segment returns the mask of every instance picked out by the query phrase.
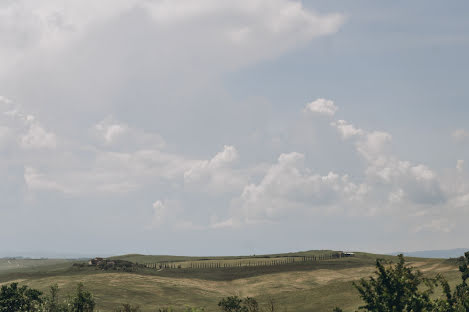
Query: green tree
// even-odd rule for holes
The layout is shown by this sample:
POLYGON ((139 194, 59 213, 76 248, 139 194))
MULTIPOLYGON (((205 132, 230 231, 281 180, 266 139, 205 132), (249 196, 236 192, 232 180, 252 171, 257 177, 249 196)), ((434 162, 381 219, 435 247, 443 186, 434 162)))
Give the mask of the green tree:
POLYGON ((218 303, 218 305, 222 311, 229 312, 246 312, 247 308, 243 306, 242 305, 243 300, 236 296, 232 296, 224 298, 218 303))
POLYGON ((222 299, 218 304, 221 310, 227 312, 259 312, 260 310, 259 305, 256 299, 251 297, 247 297, 243 299, 236 296, 227 297, 222 299))
POLYGON ((38 290, 32 289, 25 286, 18 287, 18 283, 13 283, 9 285, 2 285, 0 293, 0 312, 9 312, 13 311, 18 312, 24 312, 38 311, 40 306, 42 303, 42 299, 41 297, 42 293, 38 290))
POLYGON ((445 294, 445 299, 441 300, 437 300, 436 304, 437 308, 435 311, 442 312, 469 312, 469 287, 467 281, 469 278, 469 252, 466 252, 464 257, 459 258, 459 271, 461 272, 461 276, 462 280, 461 284, 457 285, 453 293, 448 283, 445 279, 440 276, 438 277, 443 289, 443 293, 445 294))
POLYGON ((77 290, 75 296, 70 299, 71 312, 93 312, 96 304, 92 294, 84 289, 83 283, 79 283, 77 287, 77 290))
POLYGON ((251 297, 245 297, 247 298, 243 299, 243 304, 247 312, 259 312, 259 305, 257 301, 257 300, 251 297))
POLYGON ((367 280, 361 279, 358 284, 354 284, 365 304, 359 308, 362 310, 381 312, 417 312, 434 311, 435 306, 430 297, 436 284, 436 280, 423 277, 421 272, 405 265, 404 256, 399 254, 397 264, 393 265, 381 259, 376 260, 376 277, 371 277, 367 280))
POLYGON ((49 287, 49 296, 47 296, 44 300, 43 311, 48 312, 67 312, 68 310, 66 303, 60 303, 59 300, 59 288, 57 284, 55 284, 49 287))

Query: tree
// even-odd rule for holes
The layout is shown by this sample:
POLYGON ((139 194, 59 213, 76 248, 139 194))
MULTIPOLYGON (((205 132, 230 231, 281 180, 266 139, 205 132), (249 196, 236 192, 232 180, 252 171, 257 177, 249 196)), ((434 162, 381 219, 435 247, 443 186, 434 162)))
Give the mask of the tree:
POLYGON ((469 287, 467 281, 469 278, 469 251, 465 253, 465 256, 460 258, 460 263, 459 268, 461 275, 462 280, 461 284, 457 285, 455 292, 453 296, 457 309, 454 311, 462 311, 469 312, 469 287))
POLYGON ((469 252, 466 252, 464 257, 459 258, 459 270, 461 273, 461 277, 462 281, 461 284, 457 285, 453 293, 448 283, 445 279, 440 276, 438 277, 441 284, 443 288, 443 292, 446 298, 442 300, 438 300, 436 304, 437 308, 435 311, 442 312, 469 312, 469 287, 467 281, 469 278, 469 252))
POLYGON ((251 297, 247 297, 243 300, 243 304, 246 309, 244 309, 248 312, 259 312, 259 305, 256 299, 255 299, 251 297))
POLYGON ((417 312, 434 311, 434 304, 430 297, 436 284, 436 280, 423 277, 421 272, 405 265, 404 256, 399 254, 397 264, 393 265, 381 259, 376 260, 376 272, 377 277, 371 277, 367 280, 361 279, 358 284, 354 284, 365 304, 359 308, 362 310, 381 312, 417 312))
POLYGON ((38 290, 29 288, 25 286, 18 287, 18 283, 13 283, 9 285, 2 285, 0 293, 0 312, 8 312, 12 311, 19 312, 23 312, 38 311, 39 307, 42 302, 42 298, 41 297, 42 293, 38 290))
POLYGON ((236 296, 232 296, 224 298, 218 303, 218 305, 222 311, 229 312, 246 312, 247 310, 246 308, 241 305, 242 301, 243 300, 236 296))
POLYGON ((58 295, 59 289, 57 284, 55 284, 49 287, 49 296, 45 297, 43 309, 46 312, 67 312, 68 308, 66 304, 64 303, 59 303, 59 297, 58 295))
POLYGON ((82 283, 78 283, 77 290, 75 296, 71 298, 71 304, 72 312, 93 312, 94 310, 95 305, 95 301, 91 293, 87 291, 84 290, 84 287, 82 283))
POLYGON ((222 299, 218 304, 222 311, 229 312, 259 312, 260 310, 259 305, 256 299, 251 297, 247 297, 243 299, 236 296, 227 297, 222 299))

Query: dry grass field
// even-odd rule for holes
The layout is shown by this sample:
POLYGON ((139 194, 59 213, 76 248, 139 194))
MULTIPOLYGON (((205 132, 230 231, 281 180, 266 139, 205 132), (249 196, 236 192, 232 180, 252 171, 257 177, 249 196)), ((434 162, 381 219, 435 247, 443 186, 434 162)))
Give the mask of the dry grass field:
MULTIPOLYGON (((162 270, 144 269, 132 273, 98 270, 92 267, 76 268, 70 261, 50 260, 40 260, 34 266, 29 259, 29 263, 21 264, 22 260, 17 260, 20 267, 12 268, 11 263, 0 261, 0 283, 19 282, 44 291, 51 285, 57 283, 63 296, 73 291, 79 281, 94 294, 100 311, 112 311, 121 303, 139 304, 143 311, 157 311, 158 307, 173 307, 176 311, 183 310, 187 307, 204 307, 206 311, 217 311, 217 303, 223 297, 234 295, 256 297, 262 304, 274 299, 278 311, 331 311, 336 305, 348 310, 354 310, 361 303, 351 283, 374 272, 374 262, 377 257, 392 259, 395 257, 358 253, 356 257, 328 260, 312 263, 297 263, 274 266, 207 269, 166 269, 162 270)), ((440 273, 447 277, 453 285, 459 278, 457 266, 454 262, 442 259, 430 259, 408 258, 409 263, 429 275, 440 273)), ((204 261, 199 258, 184 258, 164 256, 153 256, 152 260, 163 261, 204 261)), ((129 255, 118 258, 132 260, 140 263, 148 262, 148 256, 129 255)), ((206 258, 206 261, 221 261, 221 258, 206 258)), ((223 258, 228 262, 235 259, 223 258)), ((244 262, 250 257, 243 257, 244 262)), ((281 257, 286 255, 274 255, 281 257)))

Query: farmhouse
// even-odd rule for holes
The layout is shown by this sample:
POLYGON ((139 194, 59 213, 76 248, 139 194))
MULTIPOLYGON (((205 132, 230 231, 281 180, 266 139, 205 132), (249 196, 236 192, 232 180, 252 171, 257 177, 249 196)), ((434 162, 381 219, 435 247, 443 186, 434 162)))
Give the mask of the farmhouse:
POLYGON ((106 260, 103 258, 98 257, 91 259, 88 261, 88 265, 92 266, 93 265, 98 265, 103 264, 106 260))

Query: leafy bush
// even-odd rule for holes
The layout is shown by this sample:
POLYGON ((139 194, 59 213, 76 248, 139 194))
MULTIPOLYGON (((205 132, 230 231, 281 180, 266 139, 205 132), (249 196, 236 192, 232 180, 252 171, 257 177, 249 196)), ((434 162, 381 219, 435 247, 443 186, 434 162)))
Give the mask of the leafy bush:
POLYGON ((72 312, 93 312, 96 304, 92 294, 89 292, 84 290, 84 285, 80 282, 77 287, 76 293, 74 297, 72 297, 70 301, 71 309, 72 312))
POLYGON ((2 285, 0 293, 0 312, 9 312, 13 311, 18 312, 29 311, 39 311, 40 306, 43 301, 41 297, 42 293, 40 291, 23 286, 19 287, 17 283, 13 283, 9 285, 2 285))
POLYGON ((242 299, 236 296, 227 297, 222 299, 218 304, 221 310, 227 312, 259 312, 259 305, 256 299, 249 297, 242 299))

